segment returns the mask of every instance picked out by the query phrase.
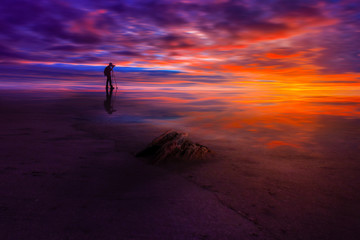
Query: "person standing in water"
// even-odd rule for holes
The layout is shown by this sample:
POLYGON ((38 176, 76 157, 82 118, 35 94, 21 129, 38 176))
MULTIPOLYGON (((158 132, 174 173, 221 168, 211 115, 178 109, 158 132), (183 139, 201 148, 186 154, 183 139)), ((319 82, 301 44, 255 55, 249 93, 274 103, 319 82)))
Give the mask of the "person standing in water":
POLYGON ((104 76, 107 76, 106 88, 108 88, 109 83, 110 84, 110 88, 112 89, 114 88, 112 84, 111 73, 112 72, 114 67, 116 66, 114 65, 110 62, 108 66, 104 69, 104 76))

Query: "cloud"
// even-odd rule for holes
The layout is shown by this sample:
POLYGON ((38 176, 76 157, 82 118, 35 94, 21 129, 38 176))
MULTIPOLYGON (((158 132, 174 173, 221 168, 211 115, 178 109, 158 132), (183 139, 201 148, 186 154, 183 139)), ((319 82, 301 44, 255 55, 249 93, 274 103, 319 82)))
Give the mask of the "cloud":
POLYGON ((62 45, 56 45, 46 48, 46 50, 54 51, 67 52, 84 52, 94 50, 94 49, 88 46, 77 45, 69 44, 66 44, 62 45))
POLYGON ((112 53, 122 56, 127 56, 134 57, 141 56, 141 54, 137 52, 133 51, 129 51, 123 50, 125 51, 115 51, 112 53))
POLYGON ((111 61, 124 66, 132 67, 159 68, 183 71, 188 71, 195 75, 225 75, 233 73, 239 76, 244 73, 260 74, 262 80, 267 71, 274 78, 273 74, 330 74, 352 72, 360 72, 359 60, 360 54, 359 50, 358 15, 360 4, 355 1, 344 1, 276 0, 268 1, 226 0, 222 1, 206 0, 183 1, 179 0, 147 0, 101 1, 97 2, 85 0, 75 1, 50 1, 4 0, 0 8, 0 43, 2 60, 32 63, 71 63, 104 64, 111 61))

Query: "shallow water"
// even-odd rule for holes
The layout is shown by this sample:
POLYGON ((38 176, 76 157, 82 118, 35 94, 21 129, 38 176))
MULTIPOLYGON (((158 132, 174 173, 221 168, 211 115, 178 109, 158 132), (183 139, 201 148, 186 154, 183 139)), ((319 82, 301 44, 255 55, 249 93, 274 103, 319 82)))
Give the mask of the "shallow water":
POLYGON ((351 151, 355 154, 360 146, 360 99, 352 89, 339 91, 320 91, 309 89, 258 88, 248 85, 236 89, 226 88, 150 88, 121 88, 113 92, 113 106, 116 111, 112 113, 111 120, 122 122, 144 122, 165 128, 175 128, 219 141, 227 140, 235 144, 272 149, 284 146, 304 151, 323 151, 335 147, 340 150, 348 145, 347 152, 351 151))
POLYGON ((177 86, 157 84, 119 83, 118 88, 106 94, 104 87, 98 83, 79 81, 55 81, 51 83, 41 81, 34 83, 26 82, 19 84, 4 81, 0 86, 2 92, 11 91, 14 96, 40 100, 58 99, 58 100, 78 97, 94 99, 99 102, 98 119, 115 123, 144 123, 166 129, 171 128, 189 132, 201 138, 235 146, 246 146, 255 149, 261 148, 270 149, 283 148, 309 152, 315 152, 335 157, 345 153, 353 157, 357 156, 360 149, 360 88, 342 86, 335 89, 330 87, 306 86, 295 86, 259 85, 252 83, 235 86, 203 85, 177 86))

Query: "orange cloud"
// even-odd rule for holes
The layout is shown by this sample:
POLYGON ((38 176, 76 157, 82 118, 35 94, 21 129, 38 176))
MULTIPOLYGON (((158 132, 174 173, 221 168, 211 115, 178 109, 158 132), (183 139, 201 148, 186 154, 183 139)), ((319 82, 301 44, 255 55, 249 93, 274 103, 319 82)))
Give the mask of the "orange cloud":
POLYGON ((270 52, 271 53, 267 53, 266 52, 265 57, 272 59, 277 59, 292 58, 301 56, 301 54, 299 53, 285 55, 283 54, 272 53, 270 52))

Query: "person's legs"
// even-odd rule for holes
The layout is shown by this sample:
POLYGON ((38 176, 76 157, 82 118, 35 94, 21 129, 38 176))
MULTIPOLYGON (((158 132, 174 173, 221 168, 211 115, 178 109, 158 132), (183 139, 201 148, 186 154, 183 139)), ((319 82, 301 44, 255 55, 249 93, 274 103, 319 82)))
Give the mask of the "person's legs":
POLYGON ((108 75, 107 77, 106 88, 108 88, 108 84, 110 84, 110 87, 113 88, 111 79, 111 75, 108 75))
POLYGON ((113 88, 112 82, 111 75, 108 75, 107 78, 107 87, 109 82, 111 88, 113 88))

